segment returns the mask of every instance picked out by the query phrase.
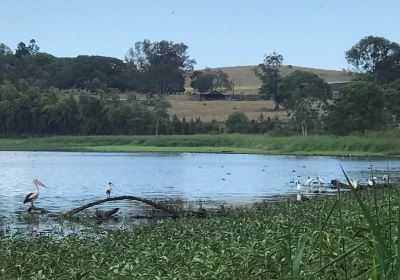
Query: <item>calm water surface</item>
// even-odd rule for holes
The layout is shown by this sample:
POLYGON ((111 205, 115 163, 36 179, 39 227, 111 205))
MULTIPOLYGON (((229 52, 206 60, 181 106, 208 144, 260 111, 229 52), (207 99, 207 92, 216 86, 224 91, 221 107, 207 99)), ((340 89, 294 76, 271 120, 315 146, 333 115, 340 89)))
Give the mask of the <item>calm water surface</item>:
MULTIPOLYGON (((10 219, 16 213, 23 212, 30 206, 21 204, 25 195, 35 189, 31 179, 39 178, 49 189, 41 189, 40 196, 35 205, 51 211, 65 211, 97 199, 105 198, 106 185, 110 181, 114 183, 113 196, 124 195, 132 195, 154 199, 181 198, 186 201, 195 201, 202 200, 214 204, 225 202, 231 204, 255 202, 276 195, 297 193, 293 181, 299 179, 303 183, 308 176, 319 177, 328 183, 332 179, 344 179, 338 163, 341 163, 351 178, 358 179, 364 182, 371 172, 368 168, 372 165, 374 176, 381 178, 389 166, 391 176, 400 178, 400 161, 395 159, 280 156, 236 154, 155 153, 80 153, 58 152, 0 152, 0 216, 4 220, 10 219)), ((129 202, 117 202, 99 207, 121 207, 126 212, 136 208, 129 202)))

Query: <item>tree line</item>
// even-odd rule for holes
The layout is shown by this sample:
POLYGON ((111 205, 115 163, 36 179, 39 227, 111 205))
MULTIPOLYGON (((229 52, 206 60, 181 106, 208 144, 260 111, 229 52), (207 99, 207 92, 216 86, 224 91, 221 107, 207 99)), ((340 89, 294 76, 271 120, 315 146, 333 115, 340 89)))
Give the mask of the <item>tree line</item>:
POLYGON ((221 126, 214 121, 205 123, 198 119, 192 120, 179 119, 175 116, 170 117, 168 113, 169 103, 161 99, 148 106, 135 101, 127 102, 120 101, 118 95, 104 93, 99 96, 95 96, 84 93, 76 94, 66 94, 55 91, 42 91, 37 87, 33 87, 24 82, 15 86, 9 82, 0 85, 0 134, 12 136, 25 135, 79 134, 84 135, 94 135, 123 134, 131 135, 154 134, 183 134, 220 133, 221 126))
POLYGON ((274 99, 276 112, 282 108, 287 112, 291 122, 286 127, 276 118, 265 118, 262 114, 255 120, 249 120, 245 114, 238 112, 232 113, 224 124, 219 124, 215 121, 205 123, 200 120, 187 120, 168 115, 168 103, 162 99, 150 106, 131 100, 122 103, 115 93, 129 90, 156 93, 162 96, 184 91, 185 80, 190 77, 192 87, 200 91, 219 90, 232 90, 233 83, 224 71, 207 69, 192 71, 195 61, 187 55, 188 45, 168 41, 152 42, 146 40, 136 43, 127 53, 124 61, 115 58, 98 56, 80 56, 73 58, 59 58, 43 52, 34 40, 19 43, 14 51, 4 44, 0 44, 0 133, 5 134, 160 134, 183 134, 233 132, 250 133, 262 133, 274 131, 292 131, 306 135, 310 133, 323 133, 346 134, 371 130, 398 127, 400 116, 400 45, 381 37, 368 36, 362 39, 346 52, 346 59, 358 72, 341 92, 339 98, 333 100, 327 83, 317 75, 306 71, 294 71, 283 77, 280 72, 284 57, 276 52, 265 56, 265 60, 254 69, 255 73, 262 83, 259 93, 266 99, 274 99), (96 96, 88 94, 64 94, 54 89, 77 89, 97 92, 96 96))
POLYGON ((133 90, 140 92, 151 92, 161 94, 169 94, 184 91, 184 86, 186 75, 193 70, 194 60, 189 57, 187 53, 188 47, 182 43, 176 43, 168 41, 152 42, 148 40, 137 42, 133 48, 129 49, 125 57, 125 61, 111 57, 82 55, 72 58, 59 58, 44 52, 39 52, 40 48, 32 39, 28 45, 20 41, 14 53, 9 47, 2 43, 0 45, 0 83, 8 81, 16 86, 22 80, 27 81, 30 85, 39 87, 42 91, 52 87, 59 89, 79 89, 94 92, 101 90, 116 89, 120 91, 133 90))

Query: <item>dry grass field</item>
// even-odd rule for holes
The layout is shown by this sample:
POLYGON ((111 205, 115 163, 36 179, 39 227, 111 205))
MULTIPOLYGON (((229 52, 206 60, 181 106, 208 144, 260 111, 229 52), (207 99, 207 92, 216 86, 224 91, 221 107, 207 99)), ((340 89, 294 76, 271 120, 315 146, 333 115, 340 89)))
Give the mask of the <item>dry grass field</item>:
MULTIPOLYGON (((261 85, 260 80, 256 76, 253 70, 255 66, 238 66, 236 67, 226 67, 216 68, 221 70, 228 74, 230 79, 235 81, 235 93, 250 93, 252 94, 257 93, 258 89, 261 85)), ((329 83, 330 82, 349 81, 351 77, 351 72, 332 70, 321 69, 301 67, 295 66, 282 66, 280 69, 281 75, 284 76, 296 70, 307 71, 313 72, 329 83)))
MULTIPOLYGON (((194 100, 191 96, 185 95, 176 95, 167 97, 172 106, 169 110, 170 116, 177 115, 181 120, 184 116, 186 120, 195 119, 199 117, 203 121, 210 121, 214 119, 219 122, 224 122, 232 112, 243 112, 251 119, 257 119, 260 114, 262 113, 266 119, 268 117, 272 118, 275 116, 274 107, 274 102, 269 100, 249 101, 232 101, 228 100, 204 101, 194 100)), ((279 119, 283 121, 287 119, 287 114, 283 111, 278 112, 279 119)))

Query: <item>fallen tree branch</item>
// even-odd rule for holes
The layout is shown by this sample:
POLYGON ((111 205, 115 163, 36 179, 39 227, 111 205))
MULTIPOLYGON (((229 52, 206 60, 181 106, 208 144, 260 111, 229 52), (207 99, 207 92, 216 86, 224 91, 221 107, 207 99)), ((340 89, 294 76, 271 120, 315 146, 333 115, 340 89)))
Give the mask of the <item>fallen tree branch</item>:
POLYGON ((174 218, 180 217, 180 214, 176 211, 172 209, 167 206, 161 204, 150 200, 138 197, 126 195, 123 196, 113 197, 95 201, 81 206, 77 208, 71 210, 64 214, 63 215, 64 217, 69 218, 73 216, 73 215, 93 206, 101 204, 107 202, 123 200, 127 200, 138 201, 144 203, 153 207, 157 209, 162 210, 168 213, 173 215, 174 218))

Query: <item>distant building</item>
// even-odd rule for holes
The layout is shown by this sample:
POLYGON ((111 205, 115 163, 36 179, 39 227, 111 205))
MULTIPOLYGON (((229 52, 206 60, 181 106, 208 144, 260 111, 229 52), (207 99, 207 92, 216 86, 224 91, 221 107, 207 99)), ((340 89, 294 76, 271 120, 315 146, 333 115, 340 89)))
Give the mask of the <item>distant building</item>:
POLYGON ((200 100, 224 100, 226 97, 226 95, 218 91, 210 91, 208 92, 200 93, 200 100))
POLYGON ((328 84, 330 87, 330 92, 333 99, 336 99, 340 97, 343 89, 349 82, 350 81, 335 81, 333 82, 328 82, 328 84))

